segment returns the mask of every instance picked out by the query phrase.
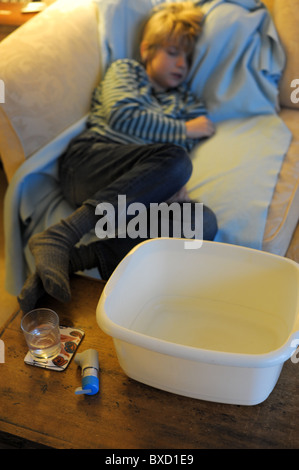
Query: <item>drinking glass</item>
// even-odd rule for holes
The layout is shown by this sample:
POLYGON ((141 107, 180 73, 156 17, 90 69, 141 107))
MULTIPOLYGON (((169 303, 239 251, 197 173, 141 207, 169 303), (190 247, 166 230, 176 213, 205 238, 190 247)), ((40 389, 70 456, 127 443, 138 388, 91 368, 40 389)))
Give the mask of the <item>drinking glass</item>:
POLYGON ((21 328, 24 334, 30 353, 34 360, 39 361, 43 361, 52 359, 59 354, 61 347, 59 324, 59 318, 56 312, 50 309, 44 308, 38 308, 40 309, 35 309, 27 313, 22 319, 21 324, 21 328))

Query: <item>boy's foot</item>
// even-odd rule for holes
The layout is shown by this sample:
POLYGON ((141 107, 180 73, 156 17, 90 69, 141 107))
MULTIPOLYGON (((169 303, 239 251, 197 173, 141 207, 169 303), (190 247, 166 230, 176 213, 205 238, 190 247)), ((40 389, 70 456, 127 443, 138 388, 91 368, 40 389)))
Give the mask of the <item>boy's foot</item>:
POLYGON ((26 281, 21 291, 21 292, 17 298, 22 311, 26 313, 34 309, 38 300, 45 292, 42 282, 40 278, 36 272, 29 276, 26 281))
POLYGON ((44 287, 48 294, 63 302, 69 301, 71 297, 71 293, 69 283, 69 254, 71 249, 81 238, 86 233, 95 227, 96 218, 94 212, 94 208, 88 205, 83 205, 70 215, 70 216, 42 232, 35 235, 29 240, 29 247, 35 259, 36 270, 42 281, 44 287))
POLYGON ((52 231, 45 230, 47 231, 34 235, 29 242, 29 247, 35 259, 36 269, 44 287, 45 291, 58 300, 65 302, 71 299, 71 294, 69 284, 69 275, 68 271, 69 259, 69 246, 52 231))

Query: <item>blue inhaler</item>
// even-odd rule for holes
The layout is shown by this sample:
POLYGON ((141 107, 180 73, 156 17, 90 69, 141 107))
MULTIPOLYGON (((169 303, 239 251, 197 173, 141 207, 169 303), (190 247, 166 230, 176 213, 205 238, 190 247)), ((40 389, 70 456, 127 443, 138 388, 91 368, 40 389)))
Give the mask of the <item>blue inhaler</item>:
POLYGON ((98 393, 99 389, 99 377, 98 379, 99 367, 98 352, 94 349, 89 349, 81 353, 77 353, 75 357, 75 363, 81 367, 82 371, 82 387, 78 387, 75 391, 75 394, 80 395, 82 394, 91 395, 98 393))

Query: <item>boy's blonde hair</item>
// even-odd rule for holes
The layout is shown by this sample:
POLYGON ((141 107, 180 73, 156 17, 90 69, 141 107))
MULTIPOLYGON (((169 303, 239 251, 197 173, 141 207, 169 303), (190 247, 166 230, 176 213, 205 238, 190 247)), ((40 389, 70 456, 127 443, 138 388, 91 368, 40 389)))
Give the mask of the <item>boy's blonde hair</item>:
POLYGON ((145 62, 151 60, 158 48, 173 44, 178 47, 183 48, 187 54, 190 61, 196 39, 200 33, 203 14, 200 8, 195 5, 193 1, 181 1, 183 2, 164 3, 153 9, 151 16, 144 27, 141 41, 146 45, 146 53, 143 58, 145 62))

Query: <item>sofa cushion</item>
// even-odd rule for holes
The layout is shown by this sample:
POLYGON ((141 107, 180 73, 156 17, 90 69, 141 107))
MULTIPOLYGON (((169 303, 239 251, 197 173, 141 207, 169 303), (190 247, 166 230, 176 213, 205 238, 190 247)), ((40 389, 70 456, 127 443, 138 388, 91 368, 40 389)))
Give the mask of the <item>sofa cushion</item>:
POLYGON ((280 85, 280 99, 281 105, 291 108, 299 109, 299 36, 298 32, 299 18, 299 0, 275 0, 274 9, 274 20, 287 57, 286 65, 280 85), (294 79, 298 80, 292 87, 291 84, 294 79))
POLYGON ((99 79, 100 67, 100 54, 96 8, 91 2, 81 3, 61 1, 55 3, 21 27, 0 43, 0 76, 6 85, 5 90, 5 101, 0 112, 0 153, 9 180, 18 166, 29 156, 45 145, 67 128, 81 118, 89 111, 91 94, 99 79))

